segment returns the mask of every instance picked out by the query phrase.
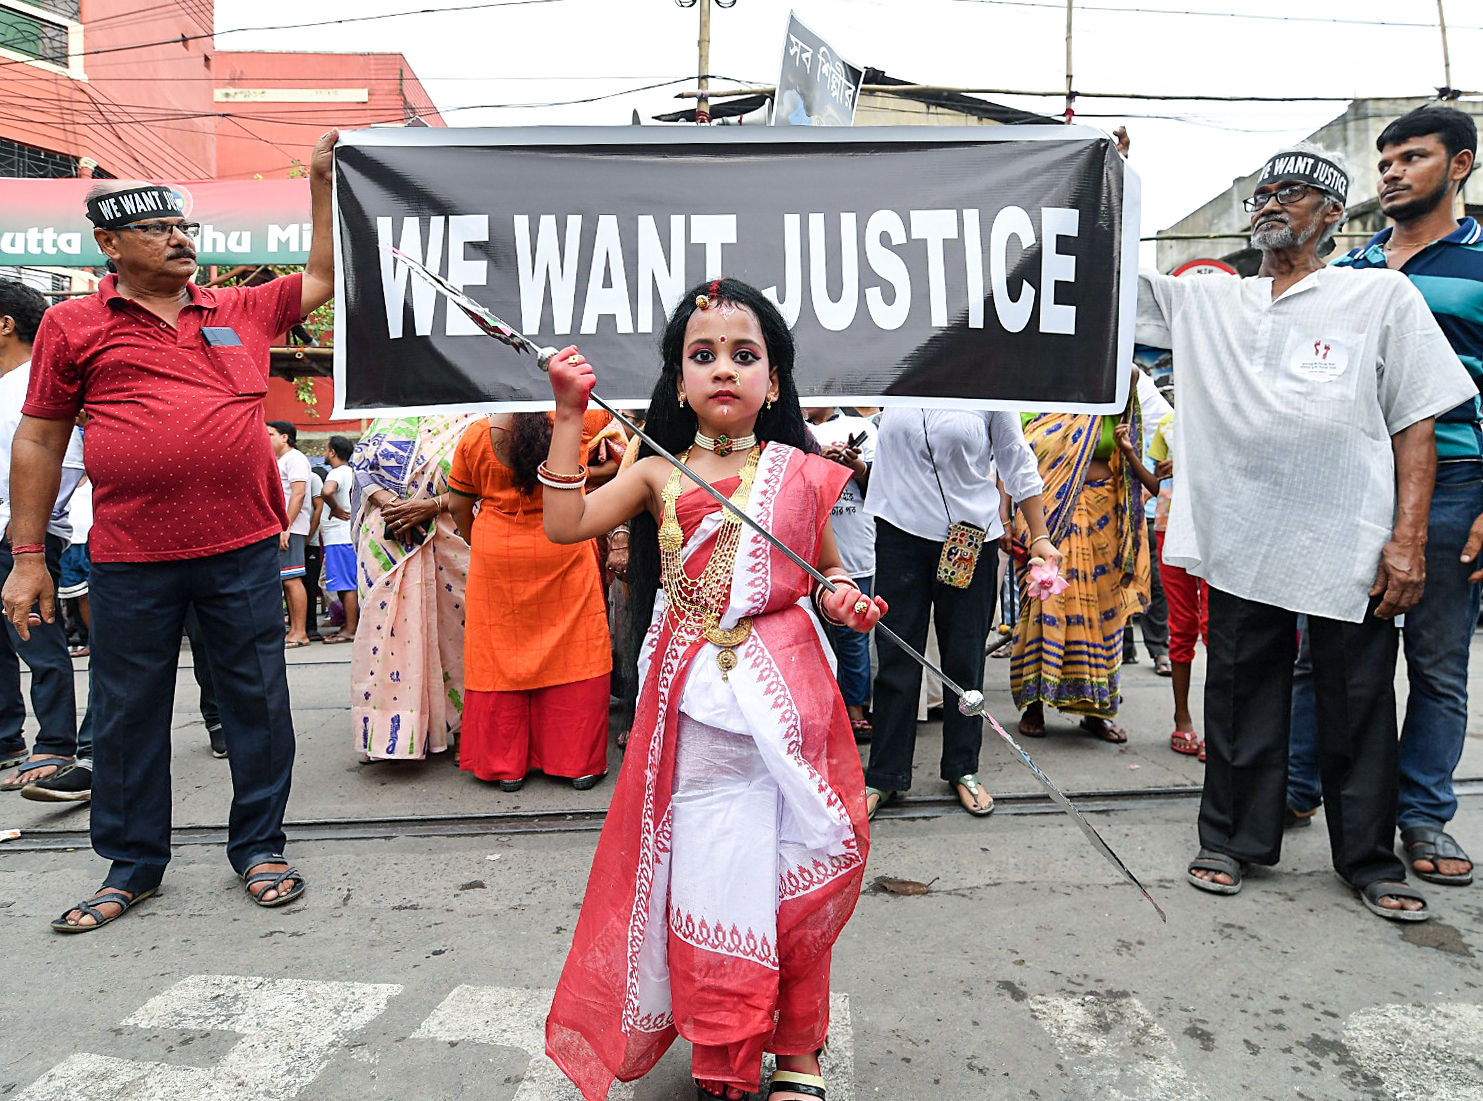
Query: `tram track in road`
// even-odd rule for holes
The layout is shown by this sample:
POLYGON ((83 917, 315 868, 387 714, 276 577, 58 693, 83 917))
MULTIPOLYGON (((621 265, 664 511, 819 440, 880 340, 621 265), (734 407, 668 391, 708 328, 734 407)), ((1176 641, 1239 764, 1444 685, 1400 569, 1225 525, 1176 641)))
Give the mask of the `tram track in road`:
MULTIPOLYGON (((410 837, 514 836, 600 832, 607 808, 540 811, 312 819, 290 820, 284 824, 291 842, 381 840, 410 837)), ((1087 814, 1115 814, 1140 809, 1196 804, 1202 791, 1199 786, 1185 785, 1135 789, 1096 789, 1066 793, 1087 814)), ((87 829, 38 827, 25 829, 21 836, 0 846, 0 853, 68 851, 91 846, 87 829)), ((907 797, 879 810, 875 822, 938 820, 961 812, 958 800, 951 795, 907 797)), ((1058 815, 1064 812, 1046 796, 1035 792, 995 794, 996 817, 1058 815)), ((177 826, 171 835, 173 845, 224 845, 227 834, 226 824, 177 826)), ((1456 780, 1455 789, 1459 797, 1483 796, 1483 777, 1456 780)))

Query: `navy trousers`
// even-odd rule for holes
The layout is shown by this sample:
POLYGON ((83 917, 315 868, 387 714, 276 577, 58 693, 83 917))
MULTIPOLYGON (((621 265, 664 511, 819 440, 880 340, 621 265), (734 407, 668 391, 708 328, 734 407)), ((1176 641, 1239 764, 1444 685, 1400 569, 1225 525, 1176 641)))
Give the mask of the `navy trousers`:
MULTIPOLYGON (((18 659, 23 659, 31 671, 31 703, 40 729, 33 746, 33 753, 72 757, 77 749, 77 726, 73 663, 68 651, 65 629, 59 615, 54 622, 31 626, 29 640, 23 641, 8 620, 0 637, 0 751, 23 751, 26 745, 23 730, 26 714, 18 659)), ((46 535, 46 562, 54 587, 59 583, 61 556, 66 544, 60 537, 46 535)), ((9 577, 14 564, 9 539, 0 540, 0 585, 9 577)))
POLYGON ((224 553, 179 561, 132 563, 94 561, 91 582, 94 733, 91 832, 94 851, 113 863, 104 884, 133 893, 158 886, 170 857, 171 802, 170 779, 171 720, 181 639, 187 609, 193 607, 209 643, 206 655, 219 704, 233 785, 227 855, 238 873, 284 850, 282 823, 289 794, 295 742, 287 688, 277 537, 224 553))

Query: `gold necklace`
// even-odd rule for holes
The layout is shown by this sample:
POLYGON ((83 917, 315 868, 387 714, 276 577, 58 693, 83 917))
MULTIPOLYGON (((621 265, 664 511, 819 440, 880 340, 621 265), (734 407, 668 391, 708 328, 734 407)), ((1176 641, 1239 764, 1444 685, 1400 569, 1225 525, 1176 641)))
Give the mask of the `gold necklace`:
MULTIPOLYGON (((748 638, 752 625, 752 617, 742 617, 733 629, 721 629, 719 620, 728 603, 742 524, 730 511, 724 512, 709 561, 697 579, 685 571, 682 552, 685 537, 677 519, 676 502, 681 493, 682 475, 675 467, 662 493, 663 510, 658 539, 661 555, 661 581, 669 597, 670 614, 674 617, 676 633, 687 639, 703 638, 721 648, 715 658, 725 681, 738 662, 734 649, 748 638)), ((762 448, 753 445, 739 474, 739 483, 729 500, 739 509, 746 509, 762 448)))

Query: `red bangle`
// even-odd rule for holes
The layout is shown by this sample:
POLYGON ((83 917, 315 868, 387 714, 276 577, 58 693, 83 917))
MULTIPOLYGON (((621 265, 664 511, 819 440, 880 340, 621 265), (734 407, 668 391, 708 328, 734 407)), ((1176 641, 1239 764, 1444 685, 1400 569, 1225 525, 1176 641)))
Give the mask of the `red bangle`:
POLYGON ((47 548, 42 544, 24 544, 11 547, 12 556, 27 554, 45 554, 47 548))

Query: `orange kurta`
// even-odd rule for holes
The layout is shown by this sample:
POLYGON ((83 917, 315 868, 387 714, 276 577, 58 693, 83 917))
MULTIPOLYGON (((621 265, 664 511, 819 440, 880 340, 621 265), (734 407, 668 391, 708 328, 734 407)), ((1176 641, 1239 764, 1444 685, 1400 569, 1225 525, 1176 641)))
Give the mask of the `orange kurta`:
MULTIPOLYGON (((488 421, 481 418, 466 430, 455 451, 449 484, 480 499, 473 528, 465 614, 465 686, 472 691, 525 691, 589 679, 611 672, 611 648, 595 544, 555 545, 546 538, 543 528, 543 486, 527 497, 517 490, 512 472, 494 453, 488 421)), ((583 420, 583 453, 612 421, 607 412, 590 411, 583 420)))

